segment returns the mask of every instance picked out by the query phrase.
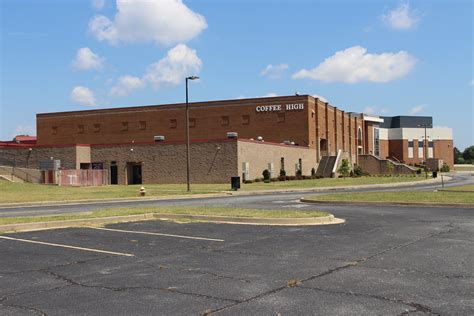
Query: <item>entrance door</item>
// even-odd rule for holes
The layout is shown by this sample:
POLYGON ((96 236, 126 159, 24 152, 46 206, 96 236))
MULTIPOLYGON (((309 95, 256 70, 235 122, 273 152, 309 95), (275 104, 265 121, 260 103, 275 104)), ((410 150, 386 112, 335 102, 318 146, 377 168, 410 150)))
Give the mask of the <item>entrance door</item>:
POLYGON ((127 170, 128 184, 142 184, 142 168, 141 163, 128 163, 127 166, 127 170))
POLYGON ((142 184, 142 168, 141 164, 134 164, 132 168, 132 178, 133 184, 142 184))
POLYGON ((118 170, 117 165, 111 165, 110 168, 110 173, 111 185, 117 185, 118 183, 118 170))

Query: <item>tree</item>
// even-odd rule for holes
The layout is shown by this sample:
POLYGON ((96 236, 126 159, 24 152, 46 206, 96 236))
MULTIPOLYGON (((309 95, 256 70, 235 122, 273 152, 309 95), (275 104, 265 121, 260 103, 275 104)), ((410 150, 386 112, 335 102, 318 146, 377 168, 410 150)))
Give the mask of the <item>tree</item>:
POLYGON ((343 159, 341 163, 341 165, 338 170, 341 175, 345 178, 348 176, 349 176, 351 168, 347 159, 343 159))
POLYGON ((460 164, 464 163, 464 159, 462 155, 462 152, 456 147, 454 147, 454 163, 456 164, 460 164))
POLYGON ((468 147, 464 150, 462 155, 466 163, 473 163, 474 161, 474 146, 469 146, 471 147, 468 147))

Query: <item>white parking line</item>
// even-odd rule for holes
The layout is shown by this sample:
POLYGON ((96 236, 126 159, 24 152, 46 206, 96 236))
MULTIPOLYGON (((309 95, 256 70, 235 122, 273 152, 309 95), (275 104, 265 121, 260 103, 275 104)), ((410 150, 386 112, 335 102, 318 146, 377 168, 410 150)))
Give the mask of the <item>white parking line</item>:
POLYGON ((135 234, 153 235, 158 236, 171 237, 188 239, 201 240, 209 241, 224 242, 224 240, 222 239, 217 239, 201 237, 189 236, 179 235, 160 233, 147 232, 139 231, 133 231, 116 229, 97 227, 88 227, 86 228, 101 230, 119 232, 135 234))
POLYGON ((79 250, 84 251, 101 253, 114 255, 121 256, 133 257, 135 255, 124 253, 114 252, 96 249, 86 248, 67 245, 51 243, 46 242, 36 241, 24 239, 12 238, 13 237, 0 236, 1 240, 2 239, 17 241, 29 243, 39 244, 51 246, 56 247, 66 248, 79 250))

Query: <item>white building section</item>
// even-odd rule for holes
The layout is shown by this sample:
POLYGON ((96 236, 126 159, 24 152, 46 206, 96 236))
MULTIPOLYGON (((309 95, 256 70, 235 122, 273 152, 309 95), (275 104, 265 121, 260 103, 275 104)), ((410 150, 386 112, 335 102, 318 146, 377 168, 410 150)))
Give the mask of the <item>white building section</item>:
MULTIPOLYGON (((425 136, 425 128, 390 128, 392 129, 387 129, 388 133, 388 139, 414 139, 423 140, 425 136)), ((449 140, 453 139, 453 133, 451 128, 441 127, 435 127, 433 128, 427 128, 426 133, 428 140, 449 140)))

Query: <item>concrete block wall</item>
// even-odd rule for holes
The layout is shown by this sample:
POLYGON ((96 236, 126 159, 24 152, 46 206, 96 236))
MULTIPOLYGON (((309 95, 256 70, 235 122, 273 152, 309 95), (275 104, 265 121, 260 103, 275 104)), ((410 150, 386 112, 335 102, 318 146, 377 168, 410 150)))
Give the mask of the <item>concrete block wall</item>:
MULTIPOLYGON (((91 162, 102 162, 105 169, 110 169, 111 161, 115 161, 118 167, 118 184, 127 184, 127 163, 141 163, 142 167, 142 181, 144 184, 151 183, 186 183, 186 147, 184 143, 156 143, 152 144, 135 144, 108 146, 91 146, 91 162)), ((223 141, 221 142, 211 142, 191 143, 190 148, 191 165, 190 170, 191 183, 230 183, 230 177, 238 175, 237 168, 237 141, 223 141)))
POLYGON ((281 158, 284 157, 284 162, 286 174, 288 176, 295 176, 295 166, 301 158, 302 162, 302 175, 310 175, 313 167, 317 169, 315 149, 296 146, 290 146, 254 141, 239 140, 238 145, 238 174, 242 177, 243 170, 241 165, 245 162, 249 162, 249 179, 263 178, 262 172, 267 169, 269 163, 273 163, 273 176, 278 177, 280 172, 281 162, 281 158))
POLYGON ((74 169, 77 167, 76 146, 60 147, 28 147, 0 147, 0 165, 5 165, 10 166, 15 165, 16 167, 38 169, 40 161, 45 160, 50 160, 51 157, 61 160, 61 167, 67 169, 74 169))

